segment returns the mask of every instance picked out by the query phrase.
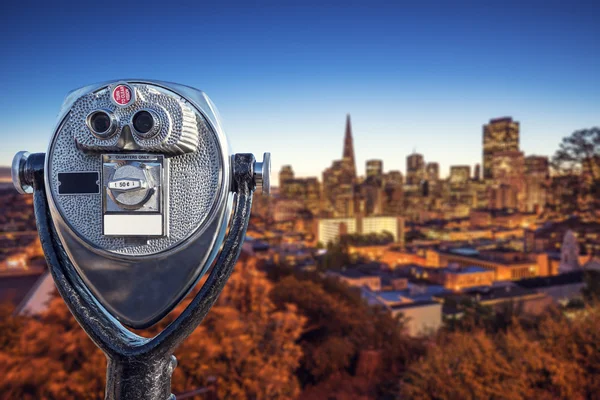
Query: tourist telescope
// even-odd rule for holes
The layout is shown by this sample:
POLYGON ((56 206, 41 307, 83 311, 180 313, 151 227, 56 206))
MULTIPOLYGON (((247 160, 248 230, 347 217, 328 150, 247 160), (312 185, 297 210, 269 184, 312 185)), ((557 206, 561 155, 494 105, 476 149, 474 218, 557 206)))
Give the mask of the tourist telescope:
POLYGON ((19 152, 14 159, 12 169, 13 182, 20 193, 32 193, 39 234, 48 265, 60 294, 79 323, 108 359, 106 399, 171 399, 171 377, 177 362, 172 352, 200 323, 221 292, 239 256, 249 220, 253 192, 257 188, 268 195, 270 186, 270 153, 265 153, 261 163, 251 154, 231 154, 216 108, 203 92, 183 85, 145 80, 122 80, 88 86, 71 92, 64 102, 46 154, 19 152), (186 309, 162 332, 150 339, 136 335, 126 328, 146 328, 163 319, 186 295, 213 265, 212 270, 202 287, 186 309))

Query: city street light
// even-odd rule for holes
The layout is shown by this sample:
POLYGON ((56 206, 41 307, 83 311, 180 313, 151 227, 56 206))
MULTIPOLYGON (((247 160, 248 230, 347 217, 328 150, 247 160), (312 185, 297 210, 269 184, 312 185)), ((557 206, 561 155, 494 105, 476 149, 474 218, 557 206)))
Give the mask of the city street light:
POLYGON ((200 323, 220 294, 239 256, 249 221, 253 193, 257 186, 268 195, 270 182, 270 154, 265 152, 263 162, 256 162, 253 154, 231 154, 214 105, 202 91, 176 84, 144 80, 125 80, 93 85, 73 91, 66 98, 47 152, 34 154, 19 152, 14 158, 12 170, 14 185, 20 193, 33 193, 35 213, 40 238, 49 268, 59 292, 77 321, 108 358, 106 399, 171 399, 171 375, 177 364, 172 352, 200 323), (205 283, 186 309, 162 332, 150 339, 132 333, 126 327, 138 329, 151 326, 170 312, 212 266, 212 270, 205 283))

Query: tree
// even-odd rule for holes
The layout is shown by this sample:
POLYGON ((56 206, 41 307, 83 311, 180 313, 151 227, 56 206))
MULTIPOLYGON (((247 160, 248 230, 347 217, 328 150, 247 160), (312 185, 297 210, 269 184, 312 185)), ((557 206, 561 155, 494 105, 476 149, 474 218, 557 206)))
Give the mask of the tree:
POLYGON ((558 209, 568 212, 581 211, 590 208, 597 211, 600 201, 600 127, 575 131, 569 136, 563 138, 559 148, 552 158, 551 165, 556 175, 553 181, 552 189, 555 196, 559 198, 555 199, 558 209))
POLYGON ((481 330, 469 332, 441 332, 436 341, 432 343, 424 357, 411 365, 407 373, 402 376, 401 391, 403 398, 438 399, 528 399, 532 398, 549 399, 564 398, 573 399, 596 398, 600 388, 597 377, 600 372, 600 330, 600 308, 589 308, 574 320, 553 309, 531 328, 515 322, 504 332, 494 334, 481 330))
POLYGON ((362 352, 371 350, 380 355, 373 378, 369 380, 368 390, 363 387, 357 397, 366 390, 374 395, 393 392, 398 382, 398 376, 412 360, 416 359, 422 352, 421 342, 406 337, 402 332, 402 321, 391 317, 387 311, 366 305, 358 293, 337 280, 330 278, 322 278, 316 274, 306 274, 295 276, 289 276, 281 280, 271 292, 272 301, 281 307, 291 303, 308 319, 307 324, 299 341, 305 351, 297 374, 304 386, 310 385, 317 392, 321 394, 338 386, 340 377, 355 375, 358 361, 362 352))
POLYGON ((17 343, 0 349, 0 372, 4 378, 0 382, 0 393, 11 399, 62 399, 66 398, 89 399, 102 399, 104 391, 106 357, 91 341, 76 322, 60 298, 56 295, 50 302, 48 309, 39 319, 35 318, 23 319, 20 328, 20 336, 17 343))
POLYGON ((348 243, 340 241, 334 242, 329 242, 327 246, 327 250, 325 254, 319 258, 319 270, 324 271, 331 269, 340 269, 345 266, 349 265, 351 261, 348 248, 348 243))
POLYGON ((294 399, 299 393, 300 387, 294 374, 303 351, 296 343, 304 326, 305 319, 297 314, 293 305, 286 305, 278 310, 268 297, 273 288, 263 272, 257 271, 253 260, 238 264, 218 302, 200 326, 184 344, 175 353, 181 364, 174 372, 174 386, 187 390, 207 385, 207 377, 217 376, 219 380, 219 397, 226 399, 294 399))
MULTIPOLYGON (((296 342, 303 328, 305 319, 296 313, 293 306, 276 307, 268 298, 273 285, 256 269, 253 261, 239 262, 219 299, 202 324, 175 352, 179 364, 173 375, 173 393, 189 391, 207 385, 210 377, 218 378, 219 398, 236 399, 293 399, 299 394, 300 388, 295 373, 303 352, 296 342)), ((103 399, 104 393, 106 359, 77 324, 60 298, 56 296, 51 302, 47 311, 38 318, 27 318, 16 328, 21 333, 17 341, 9 335, 0 351, 0 392, 4 398, 27 399, 103 399)), ((189 298, 157 326, 143 332, 144 336, 152 336, 172 320, 189 302, 189 298)), ((13 326, 15 321, 1 320, 0 334, 13 326)))

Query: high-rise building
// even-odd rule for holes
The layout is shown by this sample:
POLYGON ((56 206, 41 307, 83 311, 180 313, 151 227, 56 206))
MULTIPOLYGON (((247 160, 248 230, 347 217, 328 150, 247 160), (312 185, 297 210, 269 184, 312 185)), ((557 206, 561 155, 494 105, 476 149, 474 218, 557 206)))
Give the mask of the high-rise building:
POLYGON ((371 160, 367 160, 366 165, 366 174, 367 178, 374 177, 376 177, 381 178, 383 174, 383 160, 373 159, 371 160))
POLYGON ((381 215, 383 210, 382 208, 383 200, 383 160, 368 160, 366 163, 366 178, 361 186, 361 196, 359 200, 362 203, 359 208, 363 215, 381 215))
POLYGON ((480 168, 481 168, 480 164, 476 164, 474 170, 473 180, 475 181, 479 181, 481 178, 481 173, 480 168))
POLYGON ((401 186, 404 182, 402 173, 400 171, 396 170, 392 170, 385 174, 384 178, 384 182, 386 183, 390 183, 401 186))
POLYGON ((437 182, 439 179, 439 164, 436 162, 430 162, 426 164, 426 179, 431 182, 437 182))
POLYGON ((525 173, 529 176, 534 176, 537 178, 544 180, 549 178, 549 160, 547 156, 542 156, 530 155, 525 158, 525 173))
POLYGON ((337 160, 332 163, 332 166, 323 171, 323 208, 326 214, 336 217, 349 217, 354 215, 354 184, 352 176, 345 163, 341 160, 337 160))
POLYGON ((345 133, 344 140, 344 144, 342 160, 346 162, 351 170, 355 178, 356 176, 356 166, 354 152, 352 130, 350 114, 347 114, 345 133))
POLYGON ((470 165, 461 165, 457 166, 450 166, 450 176, 449 178, 450 184, 457 185, 463 185, 467 183, 470 179, 470 165))
POLYGON ((402 215, 404 208, 403 181, 403 177, 400 171, 394 170, 384 175, 384 180, 382 202, 382 213, 385 215, 390 215, 395 216, 402 215))
MULTIPOLYGON (((304 210, 310 210, 313 215, 318 215, 320 210, 320 185, 316 177, 311 177, 307 178, 287 179, 282 181, 279 193, 281 200, 294 200, 292 209, 304 210), (301 204, 303 207, 298 208, 296 204, 301 204)), ((286 210, 291 209, 286 202, 286 210)))
POLYGON ((531 155, 525 158, 525 188, 526 192, 525 196, 526 206, 526 211, 533 212, 541 212, 546 204, 547 202, 547 189, 549 182, 549 162, 548 157, 531 155))
POLYGON ((483 126, 483 179, 492 179, 493 176, 492 169, 493 158, 495 153, 505 151, 519 151, 519 122, 515 121, 510 117, 504 117, 502 118, 492 119, 489 123, 483 126))
POLYGON ((497 193, 490 194, 494 200, 490 200, 494 208, 505 208, 518 209, 524 211, 526 207, 525 200, 525 161, 524 154, 519 151, 503 151, 494 153, 492 161, 492 175, 494 190, 499 189, 497 193))
POLYGON ((356 179, 356 171, 350 115, 347 116, 342 159, 333 161, 332 166, 323 172, 323 207, 325 213, 334 217, 349 217, 353 216, 356 210, 356 193, 355 189, 356 179))
POLYGON ((294 173, 291 165, 283 165, 279 173, 279 186, 280 192, 284 191, 284 187, 286 182, 294 179, 294 173))
POLYGON ((407 156, 406 177, 406 183, 411 185, 420 184, 425 177, 425 165, 423 155, 416 153, 407 156))

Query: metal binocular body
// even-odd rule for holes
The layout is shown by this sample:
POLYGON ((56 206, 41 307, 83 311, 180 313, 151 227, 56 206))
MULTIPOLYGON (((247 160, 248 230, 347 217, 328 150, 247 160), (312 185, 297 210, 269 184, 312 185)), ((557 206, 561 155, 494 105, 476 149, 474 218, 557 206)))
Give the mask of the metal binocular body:
MULTIPOLYGON (((207 282, 218 295, 237 259, 248 222, 252 193, 258 185, 268 195, 270 184, 270 155, 266 152, 262 162, 256 162, 252 154, 232 154, 222 128, 217 109, 203 92, 183 85, 145 80, 124 80, 88 86, 71 92, 66 98, 46 154, 17 153, 13 163, 13 178, 16 188, 22 193, 34 193, 34 201, 42 245, 59 291, 84 329, 97 331, 89 313, 100 314, 116 331, 128 336, 121 324, 134 328, 145 328, 160 320, 176 306, 213 264, 213 274, 226 273, 218 282, 209 278, 207 282), (223 245, 229 226, 229 242, 223 245), (222 246, 221 256, 216 260, 222 246)), ((204 304, 204 315, 215 298, 204 304)), ((202 290, 198 296, 208 296, 202 290)))

